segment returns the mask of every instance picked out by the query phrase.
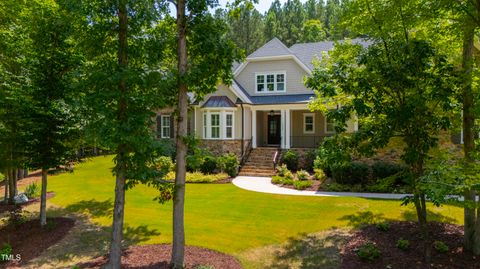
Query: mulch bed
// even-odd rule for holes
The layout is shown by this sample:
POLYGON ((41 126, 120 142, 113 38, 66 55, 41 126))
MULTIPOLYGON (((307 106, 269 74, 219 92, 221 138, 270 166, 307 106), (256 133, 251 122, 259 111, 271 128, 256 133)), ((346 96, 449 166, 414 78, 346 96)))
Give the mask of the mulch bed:
MULTIPOLYGON (((353 268, 360 269, 390 268, 395 269, 400 268, 411 269, 415 268, 422 269, 427 267, 423 260, 423 242, 420 235, 418 224, 413 222, 390 222, 390 229, 387 231, 381 231, 377 229, 375 225, 365 226, 354 233, 342 251, 341 256, 342 258, 341 269, 347 269, 353 268), (375 261, 363 261, 356 255, 355 249, 368 241, 376 244, 382 255, 375 261), (405 251, 397 248, 396 243, 401 238, 409 240, 411 248, 405 251)), ((429 226, 432 242, 436 240, 442 241, 450 247, 448 253, 440 253, 432 247, 431 268, 437 268, 480 269, 480 257, 476 257, 470 254, 465 254, 462 247, 463 227, 457 225, 441 223, 431 222, 429 226)))
POLYGON ((30 220, 24 223, 15 225, 11 224, 5 226, 0 229, 0 248, 4 246, 4 244, 11 244, 13 251, 13 255, 21 254, 21 260, 17 262, 10 262, 0 263, 0 268, 7 268, 21 265, 39 256, 42 251, 55 244, 65 237, 74 225, 75 224, 75 220, 68 218, 61 218, 51 218, 47 219, 47 227, 41 228, 38 219, 30 220))
MULTIPOLYGON (((122 257, 122 268, 149 269, 170 269, 169 264, 171 256, 171 245, 161 244, 163 245, 153 245, 133 246, 125 250, 124 251, 122 257)), ((209 265, 216 269, 242 269, 241 265, 237 259, 229 255, 212 250, 204 248, 192 246, 186 246, 185 251, 185 269, 194 269, 200 265, 209 265)), ((87 263, 79 264, 79 268, 86 268, 91 269, 96 268, 100 268, 107 263, 107 256, 102 256, 87 263)))
MULTIPOLYGON (((15 205, 1 204, 0 205, 0 214, 4 213, 5 212, 14 210, 16 206, 24 207, 35 203, 39 203, 41 199, 39 198, 34 198, 36 199, 32 199, 25 203, 15 205)), ((55 196, 55 193, 53 192, 48 192, 46 196, 47 198, 47 200, 55 196)))

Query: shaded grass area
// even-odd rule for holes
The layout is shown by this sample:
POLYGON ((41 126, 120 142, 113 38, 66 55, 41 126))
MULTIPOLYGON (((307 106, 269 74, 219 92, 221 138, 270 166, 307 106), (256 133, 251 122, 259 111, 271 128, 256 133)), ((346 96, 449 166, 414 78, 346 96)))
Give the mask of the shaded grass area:
MULTIPOLYGON (((337 227, 355 226, 355 222, 361 222, 366 216, 356 214, 365 214, 390 219, 408 220, 415 216, 413 207, 400 207, 400 201, 380 200, 343 197, 305 197, 265 194, 246 191, 238 188, 231 184, 188 184, 187 188, 185 210, 186 238, 187 244, 211 248, 223 252, 237 255, 245 265, 249 264, 248 258, 241 254, 256 248, 281 244, 289 240, 294 240, 302 234, 308 234, 337 227)), ((111 174, 112 157, 97 157, 87 162, 79 164, 73 172, 50 177, 49 190, 58 194, 49 201, 64 208, 69 212, 87 215, 96 225, 107 226, 111 225, 112 205, 114 194, 114 178, 111 174)), ((141 227, 147 231, 156 231, 151 233, 134 230, 129 233, 143 233, 142 240, 137 240, 139 244, 162 243, 170 243, 172 235, 172 206, 171 202, 162 205, 152 200, 157 194, 156 190, 142 185, 138 185, 126 193, 126 227, 141 227)), ((450 206, 438 208, 431 206, 429 214, 432 220, 462 223, 463 213, 461 208, 450 206)))

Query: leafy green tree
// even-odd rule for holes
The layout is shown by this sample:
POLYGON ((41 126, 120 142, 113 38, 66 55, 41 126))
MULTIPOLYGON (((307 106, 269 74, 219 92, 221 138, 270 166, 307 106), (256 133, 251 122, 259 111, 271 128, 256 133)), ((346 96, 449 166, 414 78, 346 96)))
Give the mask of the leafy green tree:
MULTIPOLYGON (((187 137, 187 114, 189 105, 188 92, 192 92, 200 98, 207 94, 215 91, 218 82, 230 83, 232 78, 231 69, 232 63, 236 60, 240 60, 243 55, 239 53, 235 45, 227 36, 228 28, 225 22, 214 17, 208 12, 208 7, 214 7, 216 3, 212 1, 192 1, 178 0, 174 2, 176 10, 176 44, 177 52, 176 56, 177 70, 175 74, 177 99, 176 103, 177 123, 175 191, 173 201, 173 243, 171 264, 172 268, 184 268, 184 251, 185 243, 184 220, 185 183, 186 169, 187 137)), ((245 1, 236 1, 233 5, 240 6, 245 1)))
POLYGON ((246 5, 244 4, 238 8, 234 8, 232 11, 228 13, 227 21, 230 27, 229 37, 234 41, 237 46, 245 51, 247 55, 251 53, 257 49, 265 43, 264 36, 264 22, 261 14, 255 9, 253 5, 246 5))
POLYGON ((42 183, 40 213, 40 222, 42 226, 46 225, 46 199, 48 170, 67 163, 74 150, 68 147, 68 141, 72 139, 75 129, 76 120, 69 107, 69 100, 72 92, 70 72, 80 63, 73 51, 73 46, 69 39, 72 31, 68 16, 55 1, 32 2, 28 17, 33 21, 29 29, 30 37, 34 45, 33 49, 28 56, 31 82, 30 97, 30 112, 28 116, 31 120, 28 153, 30 167, 41 169, 42 177, 42 183))
POLYGON ((324 40, 326 36, 325 32, 319 20, 308 20, 304 23, 303 30, 302 42, 316 42, 324 40))
POLYGON ((324 60, 323 65, 316 67, 311 78, 307 79, 307 86, 316 90, 317 98, 310 108, 320 109, 337 122, 336 129, 339 134, 345 131, 346 121, 355 114, 361 119, 360 130, 351 136, 348 145, 360 154, 372 154, 374 150, 386 146, 391 137, 401 136, 405 144, 401 158, 410 167, 408 185, 413 196, 405 198, 404 203, 414 203, 424 244, 426 263, 430 258, 430 248, 427 224, 426 191, 421 179, 424 174, 425 163, 431 149, 437 146, 439 132, 449 126, 448 114, 451 109, 454 90, 452 83, 453 68, 442 55, 438 55, 433 47, 427 42, 408 37, 404 38, 380 39, 364 50, 360 45, 337 45, 329 58, 324 60), (339 108, 327 112, 332 104, 337 104, 339 108))
MULTIPOLYGON (((173 76, 170 72, 173 65, 172 60, 175 49, 172 48, 175 36, 171 20, 164 20, 166 6, 156 1, 133 1, 129 0, 111 1, 89 0, 81 2, 67 0, 67 7, 73 12, 72 21, 77 25, 75 36, 77 47, 82 53, 85 59, 78 73, 77 94, 84 107, 82 111, 87 129, 91 135, 95 136, 100 146, 109 149, 114 155, 115 195, 113 212, 112 235, 107 268, 120 268, 124 218, 125 191, 140 183, 153 185, 161 191, 168 187, 162 180, 163 174, 155 169, 155 159, 160 154, 157 141, 152 128, 155 115, 154 111, 173 103, 173 76)), ((161 195, 156 199, 164 202, 166 198, 161 195)))
POLYGON ((6 0, 0 6, 0 170, 5 174, 5 202, 14 203, 14 197, 17 192, 17 169, 24 167, 26 162, 25 155, 29 121, 26 115, 29 110, 28 86, 29 87, 28 70, 26 67, 27 55, 32 46, 25 25, 21 23, 25 16, 22 12, 26 9, 27 4, 16 1, 6 0))

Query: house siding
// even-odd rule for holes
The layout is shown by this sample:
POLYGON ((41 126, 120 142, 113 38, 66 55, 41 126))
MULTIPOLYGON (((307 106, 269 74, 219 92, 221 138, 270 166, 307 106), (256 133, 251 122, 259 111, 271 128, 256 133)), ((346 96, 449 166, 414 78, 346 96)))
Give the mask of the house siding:
POLYGON ((307 74, 294 60, 288 59, 290 60, 283 60, 261 61, 249 62, 243 70, 238 75, 236 79, 245 89, 251 96, 259 96, 271 94, 302 94, 313 93, 313 91, 305 87, 303 80, 305 75, 307 74), (281 72, 286 71, 286 92, 264 93, 256 94, 256 80, 255 73, 276 72, 281 72))

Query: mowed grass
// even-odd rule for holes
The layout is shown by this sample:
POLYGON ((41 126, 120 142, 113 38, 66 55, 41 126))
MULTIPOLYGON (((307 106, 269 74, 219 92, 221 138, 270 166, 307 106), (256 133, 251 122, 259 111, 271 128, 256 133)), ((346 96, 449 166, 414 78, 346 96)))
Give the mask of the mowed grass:
MULTIPOLYGON (((374 219, 415 219, 413 207, 400 206, 400 201, 380 200, 358 198, 316 197, 307 197, 272 195, 247 191, 238 188, 232 184, 187 184, 185 211, 186 244, 201 246, 236 255, 254 248, 282 243, 301 234, 322 231, 335 227, 349 226, 374 219)), ((74 211, 89 214, 94 223, 105 226, 111 225, 111 209, 113 204, 115 180, 111 173, 112 156, 94 158, 77 166, 74 172, 50 177, 48 189, 57 195, 48 202, 74 211)), ((158 194, 155 189, 142 185, 138 185, 126 192, 125 220, 127 232, 146 237, 141 243, 169 243, 172 239, 172 203, 160 204, 152 200, 158 194)), ((461 207, 445 206, 438 208, 431 206, 431 216, 437 220, 453 222, 461 224, 463 216, 461 207)))

